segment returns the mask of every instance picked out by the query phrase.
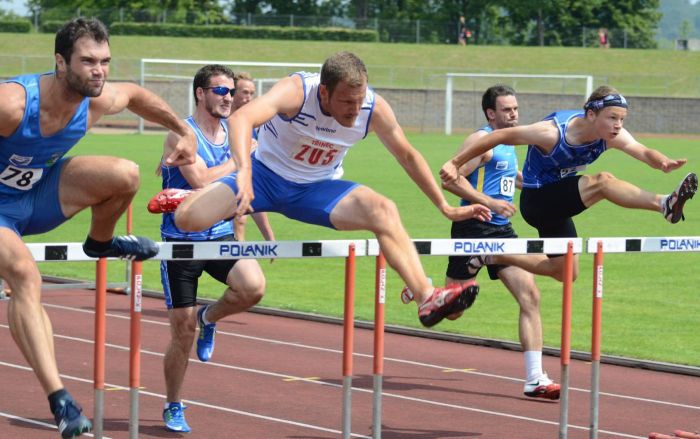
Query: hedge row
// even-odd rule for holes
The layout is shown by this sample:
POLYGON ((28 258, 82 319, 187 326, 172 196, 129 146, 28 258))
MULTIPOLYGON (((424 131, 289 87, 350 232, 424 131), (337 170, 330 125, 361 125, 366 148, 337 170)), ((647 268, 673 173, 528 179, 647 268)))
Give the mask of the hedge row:
POLYGON ((66 24, 67 20, 48 20, 41 23, 39 27, 40 27, 40 32, 45 33, 50 33, 55 34, 62 26, 66 24))
POLYGON ((5 20, 7 21, 0 20, 0 32, 23 33, 29 33, 31 30, 31 22, 27 20, 5 20))
POLYGON ((110 27, 110 34, 115 35, 142 35, 188 37, 205 37, 251 39, 305 40, 348 41, 364 41, 373 42, 378 41, 378 33, 373 30, 356 30, 340 28, 311 28, 264 26, 203 25, 164 24, 148 23, 115 22, 110 27))

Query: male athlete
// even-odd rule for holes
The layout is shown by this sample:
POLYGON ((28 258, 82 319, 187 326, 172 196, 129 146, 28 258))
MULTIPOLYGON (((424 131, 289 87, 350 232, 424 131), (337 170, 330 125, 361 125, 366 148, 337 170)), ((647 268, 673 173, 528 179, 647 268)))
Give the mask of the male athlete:
MULTIPOLYGON (((454 183, 442 185, 446 189, 462 198, 462 204, 480 203, 492 209, 491 221, 482 222, 471 219, 452 222, 451 239, 488 239, 517 238, 509 219, 516 211, 513 201, 516 186, 520 189, 522 181, 514 146, 501 144, 469 161, 459 169, 460 175, 454 183)), ((520 308, 519 319, 519 335, 524 354, 526 376, 523 394, 529 397, 551 399, 559 399, 560 386, 552 381, 542 369, 542 329, 539 305, 540 293, 533 275, 516 266, 488 264, 489 277, 493 280, 500 279, 516 300, 520 308)), ((488 88, 482 98, 482 109, 488 123, 466 138, 465 144, 500 129, 516 126, 518 122, 518 103, 513 89, 502 84, 488 88)), ((446 283, 469 281, 477 276, 480 266, 473 267, 469 265, 469 256, 450 256, 446 274, 446 283)))
POLYGON ((150 258, 158 252, 156 244, 148 238, 129 236, 113 236, 116 222, 129 205, 139 186, 139 169, 133 162, 115 157, 97 156, 63 157, 103 115, 118 113, 126 108, 147 119, 165 126, 181 136, 166 153, 166 163, 173 165, 191 163, 195 158, 196 142, 193 133, 162 99, 142 88, 128 83, 114 84, 106 82, 111 58, 108 33, 103 24, 95 19, 77 18, 67 23, 57 32, 55 40, 55 72, 18 76, 0 84, 0 275, 10 286, 12 294, 8 309, 8 319, 12 336, 43 387, 62 438, 71 438, 89 431, 92 425, 62 384, 56 363, 51 322, 40 302, 42 281, 39 269, 21 236, 43 233, 52 230, 83 209, 91 207, 92 217, 89 233, 83 247, 86 254, 93 257, 121 257, 138 260, 150 258))
MULTIPOLYGON (((683 205, 694 196, 698 186, 696 173, 688 173, 671 194, 658 194, 643 190, 626 181, 618 179, 607 171, 592 175, 578 174, 610 148, 619 150, 655 169, 668 173, 685 165, 688 159, 673 159, 638 142, 622 125, 628 111, 628 101, 614 88, 604 85, 594 90, 581 110, 565 110, 552 113, 542 121, 528 125, 501 129, 464 144, 462 150, 442 167, 440 174, 446 184, 454 182, 459 176, 458 168, 473 158, 481 155, 500 144, 529 145, 523 171, 523 186, 520 199, 520 209, 526 222, 537 229, 541 238, 577 237, 577 233, 573 218, 596 203, 605 199, 622 207, 648 210, 660 213, 669 222, 674 224, 683 219, 683 205)), ((549 275, 561 280, 564 258, 553 254, 551 259, 526 255, 497 255, 484 257, 474 256, 469 263, 474 266, 485 264, 504 264, 517 265, 533 273, 549 275)), ((578 254, 575 258, 574 279, 578 273, 578 254)))
MULTIPOLYGON (((197 356, 202 361, 208 361, 213 354, 216 328, 216 322, 227 316, 246 310, 260 301, 264 294, 265 279, 257 260, 253 259, 236 260, 188 261, 161 261, 161 277, 170 321, 171 337, 163 362, 166 387, 166 400, 163 412, 163 418, 167 430, 186 433, 191 431, 184 414, 184 406, 180 396, 195 335, 195 328, 199 325, 199 335, 197 339, 197 356), (212 304, 196 309, 199 279, 204 271, 227 287, 219 300, 212 304)), ((229 135, 225 119, 233 112, 234 74, 228 67, 220 65, 207 65, 198 70, 193 80, 193 91, 196 107, 194 114, 185 120, 196 134, 198 145, 198 154, 194 164, 176 167, 162 165, 163 188, 185 189, 200 188, 235 171, 235 164, 230 156, 229 135)), ((162 218, 161 235, 165 241, 231 241, 235 239, 231 221, 220 221, 202 232, 184 232, 175 225, 173 213, 165 213, 162 218)), ((260 228, 266 240, 273 240, 274 236, 267 220, 263 218, 258 224, 266 224, 268 228, 260 228)), ((166 151, 177 141, 177 135, 170 133, 165 142, 166 151)), ((254 215, 266 216, 265 212, 254 215)))
MULTIPOLYGON (((375 234, 390 266, 395 269, 411 290, 416 292, 419 320, 430 328, 445 317, 462 311, 471 305, 478 292, 476 283, 435 288, 430 285, 414 247, 402 224, 395 204, 369 188, 350 181, 341 180, 343 159, 350 148, 373 131, 419 187, 445 216, 452 220, 471 218, 488 219, 490 210, 480 205, 453 207, 448 204, 440 188, 435 181, 425 160, 408 142, 389 104, 367 86, 367 70, 359 57, 347 52, 340 52, 333 55, 325 61, 320 74, 300 72, 281 80, 271 90, 234 113, 229 120, 233 155, 238 166, 238 175, 227 177, 187 197, 175 212, 176 225, 183 230, 204 230, 219 220, 254 211, 275 211, 297 220, 340 230, 368 230, 375 234), (252 128, 260 125, 258 147, 251 160, 250 151, 252 128)), ((165 205, 173 204, 159 193, 165 205)))

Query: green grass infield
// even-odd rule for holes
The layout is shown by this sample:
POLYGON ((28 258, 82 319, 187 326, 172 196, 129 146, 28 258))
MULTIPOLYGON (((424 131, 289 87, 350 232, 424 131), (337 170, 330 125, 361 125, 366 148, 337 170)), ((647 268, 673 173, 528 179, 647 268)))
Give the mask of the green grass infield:
MULTIPOLYGON (((700 272, 694 265, 700 261, 700 255, 692 253, 646 254, 611 254, 605 256, 602 350, 605 354, 700 366, 700 303, 697 286, 700 282, 700 272)), ((345 178, 365 184, 395 201, 411 238, 449 238, 450 224, 417 188, 374 135, 352 147, 345 161, 345 178)), ((341 317, 343 311, 344 263, 342 259, 285 259, 260 261, 267 278, 267 291, 261 305, 341 317)), ((160 157, 164 135, 117 135, 89 134, 71 153, 83 155, 114 155, 134 160, 141 168, 141 188, 133 204, 135 232, 159 240, 160 216, 149 214, 145 207, 148 199, 160 189, 161 181, 153 172, 160 157)), ((603 201, 574 219, 581 237, 604 236, 696 236, 700 230, 700 200, 691 200, 686 206, 686 221, 671 226, 657 213, 624 209, 603 201)), ((435 330, 503 340, 518 341, 518 306, 503 285, 482 273, 479 277, 481 292, 473 307, 459 320, 442 322, 435 330)), ((668 174, 653 169, 617 151, 608 151, 586 173, 606 171, 650 191, 669 193, 689 170, 697 170, 700 157, 697 141, 675 138, 647 138, 643 142, 674 158, 688 157, 689 163, 684 169, 668 174)), ((573 288, 572 350, 590 351, 592 292, 592 255, 581 255, 581 275, 573 288)), ((552 279, 537 277, 542 294, 541 305, 545 346, 558 347, 560 343, 562 285, 552 279)), ((269 215, 278 240, 374 238, 367 232, 341 232, 291 221, 278 214, 269 215)), ((460 145, 462 137, 414 134, 409 137, 414 146, 422 152, 435 172, 460 145)), ((359 258, 357 262, 356 319, 373 320, 374 258, 359 258)), ((386 322, 419 328, 415 304, 403 305, 398 298, 403 282, 389 269, 387 284, 386 322)), ((26 238, 26 242, 74 242, 83 240, 88 230, 90 211, 85 211, 52 232, 26 238)), ((43 274, 83 279, 94 279, 94 263, 41 263, 43 274)), ((443 284, 447 257, 421 257, 426 271, 436 284, 443 284)), ((158 262, 145 262, 144 267, 144 288, 161 290, 158 262)), ((199 287, 201 296, 216 298, 224 291, 222 286, 204 275, 199 287)), ((517 215, 513 219, 514 228, 522 238, 537 237, 536 232, 517 215)), ((124 262, 114 262, 109 267, 110 282, 124 281, 124 262)), ((247 233, 249 241, 262 239, 253 222, 249 221, 247 233)), ((521 164, 526 148, 518 147, 521 164)), ((118 227, 124 231, 124 217, 118 227)), ((449 200, 456 204, 458 200, 450 195, 449 200)))

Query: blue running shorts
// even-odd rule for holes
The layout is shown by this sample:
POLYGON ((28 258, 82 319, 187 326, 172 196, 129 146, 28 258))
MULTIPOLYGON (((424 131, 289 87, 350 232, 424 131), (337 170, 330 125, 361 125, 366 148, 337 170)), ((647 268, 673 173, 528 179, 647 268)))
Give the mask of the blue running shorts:
POLYGON ((61 169, 69 158, 63 158, 48 169, 45 175, 38 184, 25 193, 3 198, 0 202, 0 227, 5 227, 11 229, 20 236, 39 234, 52 230, 67 220, 61 209, 59 197, 59 184, 61 169))
MULTIPOLYGON (((253 157, 252 162, 252 184, 255 197, 250 206, 257 212, 278 212, 288 217, 305 223, 323 226, 336 229, 330 221, 330 213, 342 198, 360 184, 344 180, 326 180, 310 183, 295 183, 282 178, 253 157)), ((234 193, 238 192, 235 173, 218 180, 230 187, 234 193)))

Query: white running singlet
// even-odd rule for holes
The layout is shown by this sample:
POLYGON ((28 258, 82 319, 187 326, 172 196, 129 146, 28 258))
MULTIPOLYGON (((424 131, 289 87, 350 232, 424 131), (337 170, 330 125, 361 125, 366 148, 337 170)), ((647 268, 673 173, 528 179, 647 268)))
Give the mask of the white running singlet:
POLYGON ((319 90, 320 74, 303 72, 297 72, 302 79, 304 90, 304 102, 299 112, 291 120, 279 114, 259 128, 258 147, 255 152, 255 158, 285 180, 300 183, 308 183, 325 180, 341 178, 343 173, 342 162, 349 148, 367 135, 375 100, 374 92, 368 87, 362 107, 353 127, 349 128, 343 127, 332 117, 321 110, 319 90))

